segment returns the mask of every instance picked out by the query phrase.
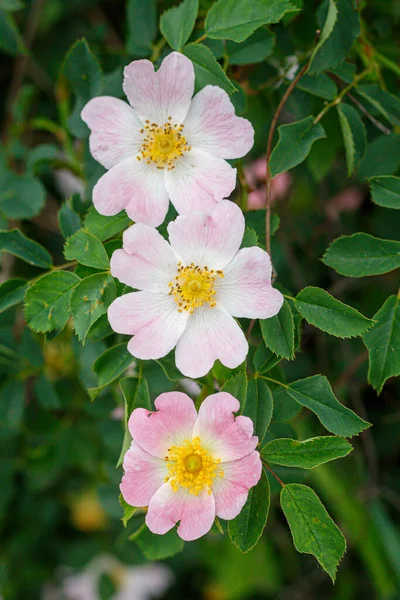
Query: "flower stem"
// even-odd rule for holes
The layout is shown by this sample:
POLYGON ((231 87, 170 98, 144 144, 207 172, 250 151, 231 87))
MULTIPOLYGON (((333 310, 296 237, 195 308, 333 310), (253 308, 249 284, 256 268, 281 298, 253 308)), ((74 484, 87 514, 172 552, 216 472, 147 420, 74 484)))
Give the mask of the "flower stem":
POLYGON ((266 467, 277 480, 283 488, 284 486, 285 488, 285 483, 283 483, 283 482, 273 470, 264 460, 262 460, 262 464, 266 467))

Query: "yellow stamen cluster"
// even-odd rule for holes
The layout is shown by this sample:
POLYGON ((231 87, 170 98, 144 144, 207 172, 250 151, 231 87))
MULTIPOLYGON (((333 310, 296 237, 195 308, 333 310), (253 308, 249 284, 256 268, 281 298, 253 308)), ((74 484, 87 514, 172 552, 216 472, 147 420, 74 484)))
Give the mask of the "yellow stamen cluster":
POLYGON ((169 473, 165 478, 165 482, 169 482, 175 492, 181 487, 187 488, 192 495, 198 495, 206 486, 208 494, 211 494, 211 487, 213 480, 217 475, 223 478, 224 472, 218 466, 221 459, 215 459, 203 448, 199 437, 196 437, 191 440, 185 440, 181 446, 173 446, 168 449, 168 454, 165 459, 166 460, 169 473))
POLYGON ((184 152, 190 151, 191 149, 182 133, 184 126, 183 124, 171 124, 172 117, 168 117, 168 122, 161 126, 147 120, 145 126, 140 132, 145 135, 137 160, 145 160, 147 164, 155 163, 158 169, 164 169, 171 170, 174 168, 176 159, 183 156, 184 152))
POLYGON ((216 304, 215 299, 216 291, 214 290, 215 278, 225 276, 221 270, 209 270, 207 266, 201 268, 192 263, 187 266, 183 266, 181 262, 178 265, 178 272, 174 280, 168 284, 170 288, 169 295, 173 295, 175 300, 178 305, 178 311, 181 312, 184 310, 193 313, 195 309, 207 303, 213 308, 216 304))

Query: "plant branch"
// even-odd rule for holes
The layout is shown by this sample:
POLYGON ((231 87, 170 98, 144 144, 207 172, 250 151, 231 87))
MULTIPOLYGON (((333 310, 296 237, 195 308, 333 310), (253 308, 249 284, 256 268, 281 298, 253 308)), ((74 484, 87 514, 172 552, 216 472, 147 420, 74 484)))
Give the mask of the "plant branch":
POLYGON ((264 460, 262 460, 262 464, 266 467, 277 480, 283 488, 284 486, 285 488, 285 484, 283 482, 273 470, 264 460))
POLYGON ((370 73, 372 67, 369 67, 354 77, 353 81, 342 89, 338 96, 331 102, 324 107, 314 120, 314 124, 317 124, 322 118, 332 107, 336 106, 341 103, 343 99, 350 90, 357 85, 359 81, 363 79, 364 77, 370 73))

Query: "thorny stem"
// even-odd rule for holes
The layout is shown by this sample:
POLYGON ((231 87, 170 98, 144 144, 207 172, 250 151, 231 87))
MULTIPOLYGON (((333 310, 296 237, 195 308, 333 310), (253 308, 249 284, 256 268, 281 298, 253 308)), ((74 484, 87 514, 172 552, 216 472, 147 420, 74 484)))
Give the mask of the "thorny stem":
POLYGON ((262 464, 268 469, 277 480, 283 488, 285 485, 281 479, 279 477, 272 469, 264 460, 262 460, 262 464))

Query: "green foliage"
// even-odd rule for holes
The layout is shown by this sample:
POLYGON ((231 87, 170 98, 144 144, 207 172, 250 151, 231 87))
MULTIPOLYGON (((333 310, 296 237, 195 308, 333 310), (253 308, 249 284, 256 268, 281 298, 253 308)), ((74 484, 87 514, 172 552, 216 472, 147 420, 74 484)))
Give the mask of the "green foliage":
POLYGON ((280 438, 270 441, 262 448, 261 455, 263 459, 269 463, 281 465, 288 467, 296 467, 306 469, 312 469, 320 465, 333 460, 347 456, 353 449, 350 443, 340 437, 328 436, 317 437, 302 441, 295 440, 288 438, 280 438))
POLYGON ((65 202, 62 206, 58 212, 58 220, 61 232, 64 238, 68 238, 77 232, 81 227, 81 221, 79 215, 74 211, 69 202, 65 202))
POLYGON ((371 192, 371 196, 374 203, 380 206, 396 209, 400 209, 400 177, 384 176, 372 178, 369 180, 371 192))
POLYGON ((108 307, 116 296, 116 286, 113 278, 106 273, 96 273, 85 278, 80 281, 71 294, 69 307, 73 317, 73 323, 75 331, 80 341, 84 343, 88 332, 92 325, 106 312, 108 307))
POLYGON ((266 347, 268 348, 278 356, 284 358, 289 359, 293 358, 294 348, 294 323, 291 309, 287 301, 285 300, 279 313, 275 316, 271 318, 262 320, 260 322, 262 334, 266 347))
POLYGON ((306 158, 310 151, 313 143, 317 140, 326 136, 323 128, 319 123, 315 124, 312 115, 298 122, 285 125, 281 125, 278 130, 279 134, 279 140, 271 155, 270 164, 270 169, 273 176, 275 176, 294 167, 302 162, 306 158))
POLYGON ((14 20, 12 16, 5 10, 0 9, 0 50, 8 53, 14 55, 25 53, 25 51, 21 37, 14 20))
POLYGON ((136 533, 132 539, 137 543, 146 558, 150 560, 162 560, 174 555, 183 550, 184 546, 184 542, 177 534, 175 529, 173 529, 162 536, 157 535, 150 532, 147 526, 143 525, 143 527, 136 533))
POLYGON ((220 87, 230 94, 236 91, 236 87, 232 83, 227 77, 224 71, 211 52, 207 47, 201 44, 192 43, 184 47, 183 52, 193 63, 195 74, 195 91, 198 91, 207 85, 216 85, 220 87))
POLYGON ((131 443, 132 438, 131 437, 128 428, 128 421, 130 416, 134 409, 139 408, 144 408, 151 411, 150 394, 148 384, 145 378, 141 377, 127 377, 120 380, 120 385, 125 404, 125 415, 124 419, 125 425, 125 430, 121 453, 120 454, 117 465, 118 466, 123 463, 123 458, 131 443))
POLYGON ((68 238, 64 248, 64 255, 67 260, 72 260, 76 259, 81 264, 98 269, 106 270, 109 266, 108 256, 104 247, 96 236, 85 230, 80 230, 68 238))
POLYGON ((188 40, 194 28, 197 16, 199 0, 184 0, 176 7, 170 8, 161 15, 160 22, 160 30, 162 34, 168 42, 172 49, 180 51, 188 40))
POLYGON ((380 86, 371 84, 365 84, 358 87, 357 92, 362 98, 367 100, 384 118, 394 125, 400 125, 400 100, 395 96, 380 88, 380 86))
POLYGON ((98 377, 98 383, 97 387, 89 389, 89 394, 92 399, 95 399, 100 390, 107 386, 122 375, 131 364, 133 359, 128 351, 125 343, 123 343, 106 350, 103 354, 98 357, 94 363, 93 368, 98 377))
POLYGON ((149 55, 151 51, 151 46, 157 34, 157 15, 156 0, 147 0, 144 2, 141 0, 127 0, 126 5, 126 13, 127 35, 126 46, 129 53, 138 57, 145 57, 149 55))
POLYGON ((350 277, 359 277, 376 275, 392 271, 400 266, 400 242, 381 239, 375 237, 364 233, 357 233, 350 236, 344 236, 337 239, 332 243, 325 253, 322 260, 327 266, 331 267, 341 274, 350 277))
POLYGON ((26 280, 19 278, 13 278, 7 280, 0 284, 0 313, 15 305, 20 303, 24 300, 25 292, 27 288, 27 284, 26 280))
POLYGON ((315 47, 311 55, 309 70, 319 71, 318 65, 321 61, 321 55, 320 51, 332 33, 336 23, 338 15, 338 9, 335 0, 325 0, 323 7, 325 11, 327 8, 326 16, 320 36, 318 42, 315 47), (316 64, 314 66, 314 60, 316 64))
POLYGON ((260 63, 270 56, 275 44, 275 37, 273 33, 266 29, 259 29, 244 42, 239 44, 234 42, 228 41, 226 46, 230 65, 242 65, 260 63))
POLYGON ((113 237, 122 231, 126 230, 131 222, 125 211, 123 211, 115 216, 107 217, 100 215, 92 206, 86 215, 84 224, 86 229, 100 240, 103 241, 113 237))
POLYGON ((27 174, 20 175, 12 172, 6 172, 0 178, 0 213, 5 217, 9 219, 29 219, 39 214, 43 208, 45 201, 45 189, 40 181, 31 175, 27 174))
POLYGON ((337 106, 337 108, 344 144, 346 156, 347 169, 349 177, 353 172, 354 168, 359 164, 365 153, 366 149, 366 131, 361 118, 356 110, 352 106, 342 103, 337 106))
POLYGON ((372 329, 364 334, 363 339, 369 353, 369 363, 368 380, 371 385, 380 393, 385 382, 388 378, 400 374, 400 355, 399 351, 400 337, 400 316, 399 295, 395 296, 393 295, 388 298, 380 309, 374 316, 375 323, 372 329))
POLYGON ((300 552, 314 555, 322 567, 330 576, 335 582, 337 567, 346 549, 346 542, 344 536, 335 524, 313 490, 305 485, 297 484, 288 484, 281 490, 281 505, 290 527, 296 549, 300 552))
POLYGON ((16 229, 5 231, 0 231, 0 252, 7 252, 29 264, 46 270, 52 266, 52 260, 50 255, 44 247, 22 234, 20 230, 16 229))
POLYGON ((265 436, 271 420, 273 412, 273 397, 270 389, 266 382, 255 377, 248 382, 247 393, 245 399, 242 403, 242 414, 248 417, 253 421, 254 427, 254 433, 258 438, 260 444, 265 436))

